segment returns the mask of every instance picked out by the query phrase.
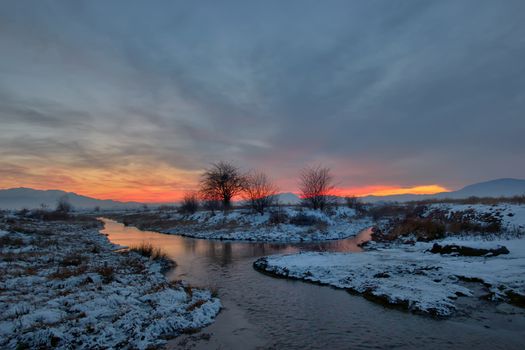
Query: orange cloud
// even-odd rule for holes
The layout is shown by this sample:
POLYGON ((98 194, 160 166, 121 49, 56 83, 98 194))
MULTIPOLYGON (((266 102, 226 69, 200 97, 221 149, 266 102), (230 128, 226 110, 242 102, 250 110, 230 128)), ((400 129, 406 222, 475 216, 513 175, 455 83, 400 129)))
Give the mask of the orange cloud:
POLYGON ((334 190, 334 194, 342 196, 356 196, 360 197, 369 195, 382 196, 404 194, 433 194, 441 192, 447 192, 451 190, 436 184, 431 185, 425 185, 409 187, 387 186, 380 185, 374 186, 369 186, 350 188, 338 188, 334 190))
MULTIPOLYGON (((34 160, 30 166, 22 166, 15 163, 0 162, 0 188, 21 187, 29 187, 37 189, 59 189, 101 199, 112 199, 121 201, 156 202, 173 202, 181 199, 186 191, 196 190, 201 171, 191 171, 179 169, 165 164, 143 164, 133 163, 105 168, 75 168, 67 164, 55 162, 54 164, 44 160, 34 160)), ((333 193, 342 196, 392 195, 401 194, 430 194, 448 191, 445 187, 433 184, 419 186, 407 187, 380 185, 344 188, 337 188, 333 193)), ((295 189, 288 186, 282 186, 281 191, 286 192, 295 189)))
POLYGON ((112 199, 122 201, 157 202, 166 202, 175 201, 181 198, 185 192, 196 187, 200 172, 181 170, 168 166, 158 165, 154 167, 134 165, 123 166, 105 169, 79 169, 62 167, 58 168, 43 164, 39 164, 34 166, 25 168, 19 167, 10 172, 3 172, 0 168, 0 188, 25 187, 44 190, 51 189, 57 189, 101 199, 112 199))

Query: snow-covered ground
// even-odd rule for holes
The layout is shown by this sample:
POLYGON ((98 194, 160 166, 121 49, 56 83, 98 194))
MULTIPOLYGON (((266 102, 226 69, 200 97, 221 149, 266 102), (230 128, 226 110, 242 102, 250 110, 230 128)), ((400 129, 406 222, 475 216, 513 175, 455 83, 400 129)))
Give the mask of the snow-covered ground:
POLYGON ((262 215, 253 213, 244 209, 238 209, 227 212, 217 211, 213 213, 209 211, 200 211, 192 215, 184 215, 174 212, 167 212, 159 214, 126 215, 110 216, 120 221, 145 229, 197 238, 210 239, 252 241, 297 242, 307 242, 340 239, 356 235, 360 231, 372 225, 371 219, 363 218, 357 218, 355 211, 346 207, 337 207, 329 214, 320 211, 291 207, 284 207, 280 209, 279 222, 274 222, 278 215, 269 213, 262 215), (299 219, 306 216, 307 223, 299 219), (156 219, 152 219, 152 215, 157 215, 156 219))
MULTIPOLYGON (((371 299, 389 304, 398 305, 413 311, 443 316, 448 316, 454 313, 458 296, 475 297, 475 291, 480 284, 484 285, 486 297, 491 300, 521 303, 525 300, 525 239, 518 234, 513 238, 503 238, 495 236, 470 236, 452 237, 432 242, 420 242, 410 245, 397 243, 388 245, 371 244, 368 251, 361 253, 319 253, 313 252, 265 257, 255 262, 255 267, 275 275, 329 285, 359 293, 371 299), (511 254, 492 257, 471 257, 434 254, 427 251, 437 242, 441 245, 454 244, 476 248, 496 248, 501 245, 507 247, 511 254), (466 281, 476 282, 476 286, 464 282, 466 281)), ((525 227, 524 206, 497 208, 486 206, 469 206, 479 213, 499 211, 503 226, 511 231, 525 227)), ((465 210, 454 205, 452 210, 465 210)))
POLYGON ((500 203, 495 205, 473 204, 458 204, 440 203, 429 205, 426 215, 432 215, 432 211, 445 211, 450 216, 455 214, 453 213, 465 213, 465 215, 472 213, 470 216, 472 220, 476 221, 481 224, 489 222, 494 219, 501 223, 502 234, 525 234, 525 205, 505 203, 500 203))
POLYGON ((114 252, 119 247, 110 243, 105 236, 99 233, 100 224, 92 220, 69 222, 18 221, 12 217, 0 226, 0 348, 47 348, 51 347, 88 349, 97 348, 137 348, 141 349, 163 345, 164 339, 210 324, 221 308, 220 301, 208 290, 192 288, 181 283, 168 282, 162 272, 161 262, 152 261, 134 252, 114 252))

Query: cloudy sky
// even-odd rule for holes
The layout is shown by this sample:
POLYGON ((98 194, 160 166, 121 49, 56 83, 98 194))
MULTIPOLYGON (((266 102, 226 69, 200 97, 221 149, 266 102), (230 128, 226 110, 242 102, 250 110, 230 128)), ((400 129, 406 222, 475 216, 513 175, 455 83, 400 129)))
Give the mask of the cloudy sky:
POLYGON ((57 188, 103 198, 152 201, 172 200, 194 187, 203 168, 218 160, 229 160, 246 169, 255 167, 264 170, 276 180, 283 191, 296 190, 296 173, 307 164, 321 164, 331 167, 341 190, 363 194, 381 190, 433 185, 453 189, 475 182, 502 177, 525 178, 525 0, 347 1, 34 1, 1 1, 0 7, 0 188, 16 187, 57 188))

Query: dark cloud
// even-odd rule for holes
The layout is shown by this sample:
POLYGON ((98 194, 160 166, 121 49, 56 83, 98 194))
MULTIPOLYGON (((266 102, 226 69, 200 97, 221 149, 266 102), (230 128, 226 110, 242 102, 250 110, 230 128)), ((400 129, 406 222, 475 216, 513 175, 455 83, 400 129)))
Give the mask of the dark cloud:
POLYGON ((8 2, 0 4, 0 120, 0 143, 3 155, 23 166, 23 155, 59 160, 71 166, 93 168, 140 162, 147 164, 164 163, 180 169, 196 170, 217 159, 233 160, 246 167, 264 167, 275 177, 290 178, 304 163, 323 162, 335 167, 344 185, 391 183, 406 185, 434 182, 453 187, 488 178, 524 176, 525 122, 525 23, 522 19, 524 1, 471 1, 375 1, 199 2, 53 1, 8 2))

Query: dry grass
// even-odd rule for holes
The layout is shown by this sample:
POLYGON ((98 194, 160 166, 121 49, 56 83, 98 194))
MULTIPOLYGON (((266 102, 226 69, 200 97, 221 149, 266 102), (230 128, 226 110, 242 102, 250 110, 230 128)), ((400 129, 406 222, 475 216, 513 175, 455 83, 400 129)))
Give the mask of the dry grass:
POLYGON ((24 240, 18 237, 13 237, 6 235, 1 237, 0 238, 0 247, 20 247, 24 245, 24 240))
POLYGON ((186 309, 189 312, 191 312, 197 308, 201 307, 202 305, 206 303, 206 301, 204 300, 197 300, 197 301, 188 306, 186 309))
POLYGON ((385 233, 379 232, 375 235, 378 239, 393 240, 400 237, 412 235, 418 240, 426 241, 443 238, 447 235, 464 234, 474 233, 475 234, 500 233, 502 228, 501 223, 501 219, 490 214, 478 214, 471 209, 449 213, 447 210, 433 210, 425 217, 421 217, 419 208, 425 208, 418 206, 406 211, 403 216, 391 218, 389 222, 389 228, 385 233))
POLYGON ((103 277, 103 282, 105 283, 109 283, 113 281, 114 279, 114 275, 115 271, 113 267, 109 266, 100 266, 102 267, 98 267, 95 271, 103 277))
POLYGON ((462 199, 446 199, 448 198, 440 199, 432 199, 420 201, 413 202, 411 203, 424 204, 447 203, 460 204, 466 204, 470 205, 475 204, 494 205, 502 203, 519 204, 525 204, 525 194, 520 196, 506 197, 476 197, 474 196, 462 199))
POLYGON ((151 243, 147 242, 143 242, 139 245, 130 247, 130 251, 136 252, 137 253, 152 260, 170 260, 168 256, 162 249, 158 247, 154 247, 151 243))
POLYGON ((326 222, 319 218, 315 216, 306 214, 300 212, 290 218, 289 223, 298 226, 314 226, 325 227, 327 226, 326 222))
POLYGON ((75 268, 60 268, 56 271, 48 276, 48 278, 53 279, 66 279, 75 276, 83 275, 87 270, 87 266, 83 265, 75 268))
POLYGON ((81 254, 77 253, 72 253, 65 256, 64 257, 60 263, 61 266, 78 266, 82 264, 85 260, 85 259, 81 254))

